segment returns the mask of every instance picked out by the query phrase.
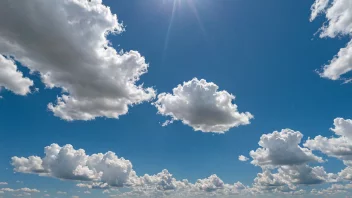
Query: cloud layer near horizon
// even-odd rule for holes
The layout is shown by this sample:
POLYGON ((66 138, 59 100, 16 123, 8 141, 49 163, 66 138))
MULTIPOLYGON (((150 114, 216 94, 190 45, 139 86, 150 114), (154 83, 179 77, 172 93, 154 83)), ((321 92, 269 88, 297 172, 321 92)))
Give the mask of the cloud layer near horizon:
MULTIPOLYGON (((309 194, 318 196, 324 193, 335 194, 348 192, 348 182, 351 178, 351 158, 348 150, 352 145, 351 141, 352 121, 341 118, 335 118, 333 130, 339 137, 326 138, 319 136, 302 142, 303 136, 301 132, 289 129, 285 129, 262 135, 258 143, 260 147, 250 152, 251 164, 258 166, 262 169, 253 180, 252 186, 246 186, 239 182, 232 184, 225 183, 215 174, 203 179, 199 179, 193 183, 186 179, 178 180, 166 169, 156 174, 146 174, 140 177, 133 169, 132 162, 111 152, 87 155, 83 149, 74 149, 72 145, 66 145, 62 147, 56 144, 45 147, 44 152, 46 156, 12 157, 12 164, 15 172, 28 173, 62 179, 79 181, 78 187, 90 189, 104 189, 104 194, 120 187, 127 190, 123 193, 119 193, 112 195, 118 197, 149 197, 220 197, 243 196, 276 195, 296 195, 309 194), (313 154, 312 150, 318 150, 325 154, 343 160, 347 167, 336 174, 326 172, 323 166, 311 166, 311 163, 327 163, 323 158, 313 154), (302 186, 317 186, 321 184, 332 184, 329 188, 319 190, 314 189, 310 192, 303 191, 302 186)), ((239 156, 240 161, 250 160, 244 156, 239 156)))

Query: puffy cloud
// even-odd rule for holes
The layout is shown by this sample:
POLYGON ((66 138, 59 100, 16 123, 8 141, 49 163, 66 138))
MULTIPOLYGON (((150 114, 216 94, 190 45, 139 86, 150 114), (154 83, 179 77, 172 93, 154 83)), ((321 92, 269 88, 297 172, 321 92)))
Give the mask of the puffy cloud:
POLYGON ((7 185, 9 183, 5 182, 0 182, 0 185, 7 185))
POLYGON ((304 145, 309 148, 314 150, 318 150, 324 153, 329 156, 335 157, 344 160, 352 160, 352 145, 351 143, 346 137, 330 138, 323 137, 319 135, 312 139, 307 140, 305 144, 304 145))
POLYGON ((320 196, 333 195, 344 193, 348 193, 348 191, 350 191, 352 187, 352 184, 332 184, 331 186, 325 189, 317 190, 318 189, 313 189, 311 190, 311 194, 320 196))
POLYGON ((307 185, 314 184, 318 184, 326 182, 333 182, 337 181, 337 175, 330 173, 326 173, 326 172, 322 166, 312 167, 311 167, 307 165, 296 165, 294 166, 284 166, 280 167, 278 171, 281 176, 288 182, 286 183, 299 184, 303 184, 307 185))
POLYGON ((257 177, 254 180, 253 189, 254 191, 263 193, 268 192, 291 192, 297 191, 298 185, 308 185, 319 184, 327 182, 337 182, 337 175, 330 173, 326 173, 323 167, 319 166, 315 167, 311 167, 305 164, 304 165, 282 166, 279 167, 276 173, 272 173, 269 169, 264 169, 262 173, 258 173, 257 177))
POLYGON ((263 173, 258 173, 256 178, 254 180, 253 188, 260 192, 264 192, 272 190, 279 188, 287 184, 285 180, 278 174, 274 174, 269 170, 267 169, 262 172, 263 173))
POLYGON ((9 188, 1 188, 0 190, 6 192, 15 192, 16 190, 9 188))
POLYGON ((45 157, 41 158, 36 156, 31 156, 27 158, 12 157, 12 165, 14 166, 14 170, 18 172, 29 173, 37 173, 48 176, 64 179, 87 181, 96 181, 106 183, 112 186, 121 186, 128 182, 130 174, 132 170, 132 166, 131 162, 123 158, 119 158, 112 152, 108 152, 104 154, 100 153, 91 155, 86 155, 84 150, 82 149, 75 150, 72 145, 66 145, 62 147, 56 144, 52 144, 52 145, 45 147, 45 157))
POLYGON ((262 173, 258 173, 256 178, 254 179, 254 183, 251 191, 258 194, 267 193, 274 193, 294 195, 298 195, 306 192, 298 188, 302 185, 315 185, 319 184, 339 181, 338 175, 331 173, 327 173, 322 166, 318 166, 312 167, 307 164, 310 162, 324 162, 322 158, 314 155, 310 149, 299 146, 303 137, 302 133, 288 129, 284 129, 279 132, 275 131, 272 133, 262 135, 258 144, 262 147, 250 152, 252 159, 251 163, 262 168, 263 169, 262 173))
POLYGON ((299 131, 294 131, 290 129, 284 129, 279 132, 275 130, 273 133, 267 134, 262 135, 258 144, 262 147, 250 152, 250 155, 253 159, 251 163, 255 165, 264 167, 269 166, 294 165, 298 165, 314 161, 319 162, 323 162, 322 158, 314 155, 310 149, 300 147, 299 145, 303 136, 299 131))
POLYGON ((138 183, 143 185, 134 186, 131 191, 119 195, 116 197, 232 197, 235 195, 244 195, 249 193, 248 188, 239 182, 232 184, 227 184, 222 181, 219 177, 215 175, 211 175, 210 177, 202 179, 198 179, 195 183, 191 183, 186 180, 179 181, 172 177, 172 176, 167 170, 163 170, 162 172, 152 176, 146 175, 141 177, 145 182, 138 183))
MULTIPOLYGON (((92 189, 104 189, 106 194, 119 188, 125 188, 124 193, 119 192, 118 197, 158 197, 162 196, 181 197, 205 197, 219 195, 223 197, 241 194, 248 193, 248 188, 241 183, 229 184, 224 183, 218 176, 214 175, 203 179, 198 179, 194 184, 186 180, 177 180, 169 171, 165 169, 154 175, 146 174, 142 176, 138 176, 132 168, 131 162, 122 158, 118 158, 114 153, 110 151, 104 154, 100 153, 97 154, 87 155, 83 149, 74 149, 72 145, 66 145, 62 147, 56 144, 53 144, 44 148, 45 155, 43 158, 36 156, 31 156, 27 158, 21 157, 12 157, 12 164, 16 172, 35 174, 61 179, 82 181, 75 185, 78 187, 92 189)), ((57 194, 65 194, 65 192, 58 191, 57 194)), ((6 189, 0 189, 1 190, 6 191, 6 189)), ((30 192, 24 190, 22 192, 30 192)))
MULTIPOLYGON (((110 193, 109 197, 236 197, 255 196, 259 194, 274 193, 296 195, 300 195, 306 193, 298 186, 307 185, 318 184, 337 181, 337 175, 325 172, 324 168, 319 166, 315 167, 310 167, 305 163, 297 165, 279 165, 268 168, 263 168, 263 172, 258 174, 252 187, 246 186, 239 182, 232 184, 226 183, 215 174, 203 179, 199 179, 193 183, 185 179, 181 180, 176 179, 168 170, 164 169, 159 173, 152 175, 146 174, 142 176, 138 176, 132 168, 131 162, 122 158, 118 158, 114 153, 110 152, 87 155, 83 149, 75 149, 70 145, 66 145, 62 147, 56 144, 45 147, 45 156, 42 158, 35 156, 27 158, 12 157, 12 162, 15 171, 53 177, 56 178, 82 181, 77 186, 83 188, 88 188, 81 192, 91 189, 102 189, 106 193, 110 193)), ((288 141, 294 142, 296 146, 300 141, 299 132, 291 132, 293 136, 299 137, 299 141, 288 141)), ((30 193, 30 190, 24 190, 20 191, 11 189, 13 192, 30 193)), ((0 191, 12 192, 3 187, 0 191)), ((337 131, 341 128, 335 127, 337 131)), ((281 137, 290 136, 286 134, 281 137)))
POLYGON ((329 2, 325 0, 316 0, 312 8, 312 18, 310 19, 315 19, 316 14, 324 12, 326 17, 327 21, 322 28, 320 36, 323 37, 331 37, 333 38, 340 34, 343 35, 347 35, 352 33, 352 2, 348 0, 329 0, 329 2), (328 6, 329 3, 330 1, 332 6, 328 6))
POLYGON ((171 120, 165 121, 164 126, 176 120, 180 120, 185 124, 191 126, 195 131, 224 133, 230 129, 230 128, 248 124, 253 117, 249 112, 241 113, 237 110, 237 105, 232 102, 236 97, 226 91, 218 91, 219 87, 215 84, 207 81, 203 79, 199 80, 195 78, 180 85, 173 89, 173 93, 162 93, 158 95, 158 99, 154 104, 157 108, 159 114, 166 116, 170 116, 171 120))
POLYGON ((352 120, 340 118, 336 118, 334 121, 334 128, 330 128, 338 137, 332 137, 328 138, 326 137, 318 136, 313 139, 308 139, 304 145, 305 146, 313 150, 317 150, 329 156, 337 158, 344 161, 344 162, 347 167, 339 173, 341 177, 348 180, 352 180, 352 120))
POLYGON ((31 173, 43 173, 44 171, 44 169, 42 165, 43 162, 41 158, 37 156, 31 156, 27 158, 21 157, 20 158, 15 156, 16 157, 12 157, 12 165, 16 168, 14 169, 16 172, 31 173))
POLYGON ((30 193, 39 193, 40 191, 36 189, 24 188, 19 189, 20 191, 30 193))
MULTIPOLYGON (((121 115, 126 114, 129 106, 150 100, 155 96, 155 91, 151 88, 145 88, 137 83, 142 75, 147 72, 148 66, 144 58, 136 51, 131 51, 124 53, 118 53, 110 44, 106 37, 109 34, 118 34, 124 30, 122 24, 118 22, 116 15, 111 13, 110 8, 104 5, 101 0, 72 0, 58 1, 35 0, 22 2, 16 1, 0 1, 0 18, 5 19, 0 21, 0 54, 13 57, 32 72, 36 72, 40 74, 43 83, 49 88, 58 87, 63 90, 63 94, 58 97, 57 103, 49 103, 48 108, 57 116, 66 120, 90 120, 98 117, 117 118, 121 115)), ((26 94, 28 89, 24 89, 18 93, 26 94)), ((30 84, 28 79, 26 85, 30 84)))
POLYGON ((239 160, 245 162, 243 161, 247 161, 250 159, 246 157, 247 156, 241 155, 238 157, 239 160))
POLYGON ((39 193, 40 191, 36 189, 31 189, 26 187, 24 188, 17 189, 5 188, 1 188, 0 190, 6 192, 20 192, 35 193, 39 193))
POLYGON ((164 169, 163 171, 157 174, 152 176, 147 174, 141 177, 134 177, 134 180, 131 181, 131 183, 134 187, 141 188, 149 188, 154 187, 158 190, 164 191, 169 190, 174 190, 184 188, 188 186, 189 184, 187 180, 179 181, 172 177, 172 174, 169 173, 168 170, 164 169))
MULTIPOLYGON (((343 75, 347 73, 352 70, 352 39, 347 45, 345 48, 341 48, 337 55, 331 60, 329 64, 324 66, 323 71, 320 75, 323 77, 328 78, 332 80, 337 80, 341 78, 341 75, 343 75)), ((350 79, 345 80, 350 82, 350 79)))
POLYGON ((19 95, 25 95, 31 92, 30 87, 33 85, 33 81, 28 78, 23 77, 23 75, 19 70, 18 72, 17 67, 14 62, 14 61, 9 58, 6 58, 0 54, 0 88, 3 87, 19 95))
POLYGON ((94 182, 92 183, 79 183, 75 186, 82 188, 97 189, 105 189, 109 188, 109 184, 100 182, 94 182))
MULTIPOLYGON (((327 20, 321 29, 320 37, 329 37, 334 38, 339 35, 352 35, 352 2, 349 0, 316 0, 312 7, 311 20, 314 20, 319 13, 324 13, 327 20), (330 1, 332 6, 328 6, 330 1)), ((340 49, 338 53, 330 62, 330 63, 324 66, 323 71, 319 74, 323 77, 334 80, 344 79, 340 77, 352 70, 352 41, 350 41, 345 48, 340 49)), ((348 78, 347 81, 351 81, 348 78)))

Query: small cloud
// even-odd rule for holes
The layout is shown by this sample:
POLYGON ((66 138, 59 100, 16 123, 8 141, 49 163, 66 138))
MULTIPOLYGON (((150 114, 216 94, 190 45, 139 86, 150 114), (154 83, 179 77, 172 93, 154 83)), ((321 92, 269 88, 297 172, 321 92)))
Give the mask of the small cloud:
POLYGON ((244 162, 249 160, 249 158, 245 157, 247 156, 241 155, 238 157, 239 160, 244 162))
POLYGON ((57 190, 57 194, 62 194, 66 195, 67 193, 68 192, 58 191, 57 190))

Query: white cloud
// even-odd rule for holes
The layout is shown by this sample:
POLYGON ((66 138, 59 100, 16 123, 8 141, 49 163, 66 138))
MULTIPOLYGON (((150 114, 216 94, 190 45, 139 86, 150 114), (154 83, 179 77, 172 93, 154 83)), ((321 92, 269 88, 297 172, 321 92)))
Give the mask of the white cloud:
POLYGON ((301 165, 281 166, 278 168, 276 173, 272 173, 272 171, 268 169, 264 169, 262 173, 258 173, 257 177, 254 180, 252 191, 259 193, 264 193, 268 192, 272 193, 297 192, 299 185, 315 185, 324 183, 329 182, 337 182, 337 175, 330 173, 326 173, 323 167, 319 166, 315 167, 311 167, 305 164, 301 165))
POLYGON ((66 195, 67 193, 68 192, 61 191, 57 191, 57 194, 61 194, 66 195))
POLYGON ((17 67, 14 62, 14 61, 9 58, 6 58, 0 54, 0 90, 2 86, 18 95, 25 95, 31 92, 30 87, 33 86, 33 81, 28 78, 23 77, 23 74, 19 71, 18 71, 17 67))
MULTIPOLYGON (((182 180, 176 179, 166 168, 159 173, 152 175, 146 174, 140 177, 132 168, 132 163, 122 158, 118 158, 114 153, 110 152, 87 155, 83 149, 76 150, 70 145, 66 145, 61 147, 55 143, 45 148, 45 156, 42 158, 33 156, 28 158, 23 158, 13 157, 12 162, 15 171, 34 174, 62 179, 79 180, 81 183, 76 184, 78 187, 85 188, 81 193, 95 189, 101 189, 111 197, 222 197, 235 197, 256 196, 260 194, 273 193, 277 193, 280 195, 301 195, 307 193, 299 187, 302 185, 308 185, 319 184, 339 181, 336 174, 327 173, 322 166, 311 167, 306 163, 311 160, 298 160, 304 162, 299 164, 288 161, 290 165, 275 165, 272 162, 272 166, 263 165, 263 172, 258 174, 252 186, 246 186, 239 182, 233 184, 225 183, 221 178, 214 174, 204 179, 199 179, 193 183, 185 179, 182 180)), ((261 140, 265 139, 265 137, 285 140, 286 143, 292 143, 297 146, 301 140, 301 134, 298 132, 283 130, 282 134, 275 132, 269 137, 267 133, 261 140)), ((287 150, 289 155, 292 150, 282 147, 283 151, 287 150)), ((335 130, 341 133, 341 127, 335 127, 335 130)), ((0 191, 11 192, 4 188, 0 191)), ((31 192, 28 190, 24 190, 20 193, 31 192)), ((14 192, 21 192, 17 190, 10 189, 14 192)))
POLYGON ((257 149, 256 151, 251 150, 250 155, 253 159, 251 163, 257 166, 264 166, 262 167, 270 166, 293 165, 298 165, 313 161, 319 162, 323 162, 322 158, 314 155, 310 149, 300 147, 299 145, 303 136, 299 131, 294 131, 290 129, 284 129, 279 132, 275 130, 273 133, 267 134, 262 135, 258 144, 262 147, 257 149))
POLYGON ((180 85, 173 89, 173 93, 162 93, 158 95, 158 99, 154 104, 157 108, 160 115, 169 116, 172 118, 163 124, 166 125, 171 123, 176 120, 180 120, 185 124, 191 126, 195 131, 224 133, 230 129, 230 128, 248 124, 253 117, 249 112, 241 113, 237 110, 237 105, 232 103, 236 97, 226 91, 218 91, 219 87, 215 84, 211 82, 207 82, 203 79, 199 80, 195 78, 180 85))
MULTIPOLYGON (((313 6, 312 13, 312 17, 316 13, 324 12, 326 17, 327 21, 322 28, 320 36, 323 37, 329 37, 333 38, 340 34, 341 35, 348 35, 352 33, 352 2, 349 0, 330 0, 327 3, 326 0, 316 0, 313 6), (329 2, 331 2, 331 6, 327 6, 329 2), (316 9, 313 8, 317 5, 316 9)), ((316 19, 314 17, 310 19, 316 19)))
POLYGON ((111 195, 114 197, 232 197, 235 195, 241 195, 248 194, 248 187, 244 186, 242 183, 238 182, 234 184, 227 184, 222 181, 217 175, 211 175, 210 177, 202 179, 198 179, 195 183, 191 183, 186 180, 179 181, 172 177, 172 176, 167 170, 163 170, 162 172, 152 176, 146 175, 140 178, 143 180, 133 187, 131 191, 121 194, 117 196, 111 195))
MULTIPOLYGON (((332 80, 336 80, 341 79, 341 75, 343 75, 347 73, 352 70, 352 39, 347 45, 345 48, 341 48, 337 55, 331 60, 329 64, 324 66, 323 71, 324 72, 320 73, 321 76, 332 80)), ((350 79, 346 79, 346 81, 350 81, 350 79)))
POLYGON ((326 173, 326 172, 322 166, 311 167, 307 165, 296 165, 292 166, 284 166, 280 167, 278 171, 287 182, 287 183, 298 184, 310 185, 313 184, 318 184, 326 182, 336 182, 337 180, 337 175, 330 173, 326 173))
POLYGON ((151 187, 154 187, 158 190, 165 191, 170 190, 174 190, 187 187, 189 184, 187 180, 179 181, 172 177, 172 174, 167 171, 169 170, 164 169, 163 171, 155 175, 149 175, 147 174, 141 177, 134 177, 134 178, 131 182, 131 183, 134 187, 147 189, 151 187))
POLYGON ((310 20, 313 21, 320 13, 324 12, 324 11, 328 5, 330 0, 316 0, 312 6, 311 7, 311 16, 310 20))
MULTIPOLYGON (((146 174, 142 176, 138 176, 132 168, 131 162, 123 158, 119 158, 112 152, 102 153, 87 155, 83 149, 76 150, 70 145, 66 145, 62 147, 56 144, 45 147, 45 156, 42 158, 35 156, 31 156, 27 158, 12 157, 12 164, 16 172, 20 172, 52 177, 61 179, 77 180, 83 182, 77 184, 78 187, 92 189, 114 190, 118 188, 126 188, 127 192, 118 194, 121 197, 144 197, 172 196, 185 197, 205 197, 219 195, 229 196, 243 193, 247 193, 248 188, 241 183, 229 184, 224 183, 216 174, 204 179, 198 179, 194 184, 186 180, 178 180, 166 169, 154 175, 150 175, 146 174)), ((65 194, 66 192, 58 191, 57 194, 65 194)), ((7 189, 0 189, 5 191, 7 189)), ((105 191, 107 194, 109 191, 105 191)))
POLYGON ((104 154, 100 153, 91 155, 86 155, 84 150, 82 149, 75 150, 71 145, 66 145, 62 147, 56 144, 52 144, 52 145, 45 147, 45 157, 41 158, 36 156, 31 156, 27 158, 12 157, 12 165, 14 166, 14 170, 18 172, 29 173, 40 173, 38 174, 64 179, 87 181, 95 181, 107 183, 112 186, 121 186, 128 182, 130 174, 132 170, 132 166, 131 162, 123 158, 119 158, 112 152, 108 152, 104 154))
POLYGON ((18 189, 23 192, 34 193, 39 193, 40 191, 36 189, 24 188, 20 188, 22 189, 18 189))
POLYGON ((0 185, 8 185, 8 183, 6 182, 0 182, 0 185))
POLYGON ((251 189, 252 192, 261 193, 274 193, 295 195, 305 193, 298 188, 302 185, 314 185, 338 181, 338 175, 331 173, 327 173, 322 166, 318 166, 312 167, 307 164, 310 162, 324 162, 322 158, 314 155, 310 149, 299 146, 303 137, 302 133, 288 129, 284 129, 279 132, 275 131, 272 133, 262 135, 258 144, 262 147, 250 152, 252 159, 251 163, 262 168, 263 169, 262 173, 258 173, 257 177, 254 179, 254 183, 251 189))
MULTIPOLYGON (((315 19, 319 13, 325 13, 326 21, 321 29, 320 37, 329 37, 334 38, 340 35, 343 36, 352 35, 352 2, 349 0, 316 0, 312 7, 311 20, 315 19), (331 3, 331 6, 328 4, 331 3)), ((325 65, 322 72, 320 74, 321 76, 332 80, 336 80, 340 79, 350 81, 350 79, 341 78, 341 76, 347 73, 352 70, 352 41, 350 41, 345 48, 340 49, 337 55, 331 60, 329 64, 325 65)))
POLYGON ((94 182, 92 183, 79 183, 75 186, 82 188, 97 189, 105 189, 109 188, 109 184, 100 182, 94 182))
POLYGON ((219 189, 223 189, 225 184, 224 183, 217 175, 212 175, 208 178, 204 179, 199 179, 195 184, 196 188, 200 189, 200 190, 208 192, 212 192, 217 190, 219 189))
POLYGON ((340 118, 336 118, 334 121, 334 128, 330 129, 338 136, 329 138, 321 136, 317 136, 313 139, 308 139, 304 145, 305 146, 313 150, 317 150, 329 156, 337 158, 343 161, 347 167, 339 173, 341 177, 348 180, 352 180, 352 120, 340 118))
MULTIPOLYGON (((325 189, 318 190, 316 189, 312 189, 311 194, 320 196, 333 195, 345 193, 349 193, 347 192, 350 191, 352 187, 352 184, 332 184, 331 186, 325 189)), ((342 194, 341 197, 343 197, 342 194)), ((346 196, 344 197, 349 197, 347 196, 346 196)))
POLYGON ((238 160, 242 161, 245 162, 243 161, 247 161, 250 159, 246 157, 247 156, 241 155, 238 157, 238 160))
POLYGON ((1 188, 0 190, 6 192, 20 192, 35 193, 39 193, 40 191, 36 189, 31 189, 26 187, 24 188, 17 189, 7 188, 1 188))
MULTIPOLYGON (((283 185, 284 186, 288 184, 286 182, 278 173, 274 174, 269 170, 267 169, 262 172, 263 173, 258 173, 256 179, 255 177, 253 187, 256 191, 261 192, 265 192, 277 189, 281 189, 283 185)), ((293 188, 292 186, 289 187, 293 188)))
MULTIPOLYGON (((31 1, 0 1, 0 18, 5 19, 0 21, 0 54, 7 56, 12 56, 23 65, 29 68, 31 72, 39 72, 43 83, 49 88, 58 87, 63 90, 63 94, 59 96, 56 104, 50 103, 47 107, 57 116, 66 120, 89 120, 99 117, 116 118, 128 112, 129 106, 150 100, 155 96, 155 91, 151 88, 144 88, 136 83, 142 75, 147 72, 148 65, 143 57, 135 50, 120 54, 112 47, 106 38, 107 34, 118 34, 124 30, 122 24, 118 22, 116 15, 112 14, 110 8, 104 5, 101 0, 74 0, 58 1, 35 0, 31 1)), ((25 89, 20 93, 26 93, 25 89)))

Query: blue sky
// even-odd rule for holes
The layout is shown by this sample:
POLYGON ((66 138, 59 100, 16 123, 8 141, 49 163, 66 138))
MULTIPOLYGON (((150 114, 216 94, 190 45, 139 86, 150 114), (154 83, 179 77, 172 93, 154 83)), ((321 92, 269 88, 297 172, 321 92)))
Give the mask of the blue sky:
MULTIPOLYGON (((236 96, 233 103, 237 105, 239 112, 250 112, 254 117, 249 123, 231 127, 223 133, 195 131, 193 127, 176 120, 167 126, 161 126, 167 118, 158 111, 153 104, 157 99, 141 100, 134 104, 129 104, 128 113, 119 115, 118 119, 103 116, 87 121, 76 119, 69 121, 59 115, 55 115, 47 106, 63 94, 60 86, 51 89, 46 87, 41 78, 44 70, 54 72, 59 70, 46 70, 35 66, 37 59, 29 67, 20 57, 31 58, 30 54, 17 54, 5 45, 1 37, 1 33, 6 32, 6 28, 16 26, 14 22, 9 20, 10 25, 0 29, 0 53, 9 60, 11 56, 19 71, 33 81, 32 91, 25 94, 16 94, 0 80, 1 93, 0 110, 0 151, 0 182, 9 183, 0 187, 16 189, 25 188, 38 189, 41 193, 31 193, 31 197, 41 197, 48 193, 52 197, 78 196, 83 197, 106 197, 118 193, 112 189, 110 194, 102 194, 102 190, 87 189, 93 194, 83 194, 84 190, 75 185, 80 182, 52 175, 48 177, 35 174, 27 174, 14 169, 12 157, 44 156, 44 147, 56 143, 61 146, 71 144, 76 149, 83 148, 88 155, 110 151, 115 152, 117 156, 130 160, 138 176, 157 174, 165 168, 178 180, 186 179, 194 183, 215 173, 225 183, 232 184, 239 181, 248 188, 252 188, 255 178, 265 167, 252 161, 249 152, 260 147, 258 143, 263 134, 268 134, 288 128, 303 133, 303 138, 299 144, 301 148, 308 137, 314 138, 319 135, 329 138, 335 134, 328 128, 334 128, 334 119, 340 117, 349 121, 351 109, 350 100, 352 94, 350 84, 318 74, 349 41, 350 30, 335 30, 342 36, 327 36, 320 39, 319 32, 315 34, 326 20, 325 13, 310 23, 311 7, 314 1, 288 1, 268 0, 264 1, 226 0, 177 0, 173 18, 174 0, 137 0, 121 1, 105 0, 102 5, 109 6, 111 11, 125 27, 125 32, 107 35, 110 46, 123 53, 134 50, 141 54, 149 65, 147 73, 143 74, 137 84, 143 83, 143 88, 151 87, 158 93, 172 93, 172 89, 178 85, 196 78, 215 83, 220 89, 236 96), (237 159, 240 154, 250 159, 244 162, 237 159), (58 190, 67 192, 66 196, 57 194, 58 190)), ((326 172, 338 175, 345 168, 341 156, 325 155, 327 151, 313 146, 306 146, 312 154, 323 158, 326 162, 320 163, 314 160, 309 161, 309 166, 323 166, 326 172)), ((325 178, 323 183, 314 185, 294 184, 299 188, 290 192, 306 189, 304 196, 313 196, 311 189, 321 189, 329 187, 337 182, 325 178)), ((50 33, 45 33, 47 23, 30 32, 42 32, 50 40, 50 33)), ((335 0, 330 6, 345 3, 348 9, 352 10, 352 5, 342 0, 335 0)), ((348 128, 347 132, 336 132, 337 136, 348 136, 352 128, 348 128)), ((21 192, 10 193, 5 190, 3 197, 11 197, 21 192)), ((58 42, 54 40, 46 48, 55 48, 58 42)), ((273 161, 273 173, 284 164, 277 165, 273 161)), ((348 185, 348 179, 344 178, 336 183, 348 185)), ((274 192, 269 191, 264 193, 269 196, 281 196, 274 192)), ((57 54, 58 59, 67 59, 62 54, 57 54)), ((67 84, 56 79, 55 84, 67 84)), ((90 43, 89 39, 82 38, 83 42, 90 43)), ((82 43, 82 49, 88 46, 82 43)), ((254 193, 247 196, 259 196, 254 193)), ((98 97, 104 97, 103 92, 98 97)), ((122 192, 129 191, 127 187, 122 192)), ((35 4, 42 2, 37 0, 35 4)), ((342 196, 338 194, 330 196, 342 196)))

